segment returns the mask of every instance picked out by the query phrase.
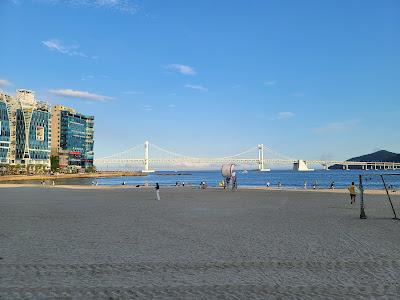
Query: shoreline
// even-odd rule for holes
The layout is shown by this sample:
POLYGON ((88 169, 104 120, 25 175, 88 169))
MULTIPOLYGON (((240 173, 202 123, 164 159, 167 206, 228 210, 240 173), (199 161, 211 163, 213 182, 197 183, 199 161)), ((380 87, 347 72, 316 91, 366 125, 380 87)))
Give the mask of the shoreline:
MULTIPOLYGON (((111 186, 81 185, 46 185, 42 186, 41 184, 25 184, 6 183, 0 184, 0 188, 33 188, 56 189, 85 190, 127 190, 125 189, 131 190, 154 189, 154 186, 150 185, 148 186, 142 185, 138 187, 133 185, 124 185, 126 186, 118 185, 111 186)), ((269 188, 258 186, 243 186, 239 187, 238 191, 255 191, 291 193, 313 193, 348 194, 348 190, 345 188, 338 188, 333 190, 329 189, 315 189, 277 188, 269 188)), ((197 186, 161 186, 161 190, 185 190, 192 189, 206 192, 208 190, 219 190, 223 191, 223 189, 219 187, 209 187, 203 191, 197 186)), ((386 195, 386 190, 365 189, 363 194, 374 195, 386 195)), ((400 195, 400 190, 395 191, 389 191, 390 195, 396 196, 400 195)), ((225 191, 234 193, 236 191, 225 191)))
POLYGON ((139 176, 144 176, 148 175, 141 172, 98 172, 96 173, 71 174, 39 175, 10 175, 0 176, 0 182, 26 181, 54 180, 61 179, 65 179, 88 178, 103 178, 116 177, 139 176))

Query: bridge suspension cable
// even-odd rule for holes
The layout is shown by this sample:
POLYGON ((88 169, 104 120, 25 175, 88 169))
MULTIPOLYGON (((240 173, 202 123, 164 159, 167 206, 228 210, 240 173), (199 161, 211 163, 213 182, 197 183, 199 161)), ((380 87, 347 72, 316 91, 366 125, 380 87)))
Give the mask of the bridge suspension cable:
MULTIPOLYGON (((180 153, 176 153, 163 148, 155 144, 151 143, 150 145, 160 151, 170 154, 170 155, 179 156, 183 158, 192 159, 199 159, 204 157, 196 157, 185 155, 180 153)), ((234 155, 217 158, 213 158, 216 159, 222 159, 220 160, 226 159, 235 158, 248 153, 252 151, 257 150, 257 147, 252 147, 240 153, 234 155)))
POLYGON ((242 152, 235 155, 229 156, 221 157, 221 159, 226 159, 235 158, 248 153, 258 149, 258 147, 254 147, 250 148, 242 152))
POLYGON ((151 143, 148 144, 152 147, 153 147, 158 150, 163 152, 174 156, 178 156, 183 158, 192 159, 196 159, 196 157, 193 157, 178 153, 173 152, 163 148, 155 144, 151 143))
POLYGON ((143 145, 137 145, 133 147, 118 153, 112 154, 112 155, 97 159, 99 160, 103 160, 115 158, 123 155, 124 154, 131 152, 135 149, 143 148, 143 145))
POLYGON ((267 146, 264 146, 264 150, 265 149, 272 154, 277 155, 278 158, 280 158, 291 161, 291 160, 295 160, 295 159, 284 155, 278 152, 267 146))

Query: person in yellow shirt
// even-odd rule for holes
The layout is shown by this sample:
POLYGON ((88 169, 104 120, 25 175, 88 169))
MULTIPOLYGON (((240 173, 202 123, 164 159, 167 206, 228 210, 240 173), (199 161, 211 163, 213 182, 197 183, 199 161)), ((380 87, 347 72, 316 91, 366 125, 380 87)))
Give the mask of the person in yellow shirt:
POLYGON ((350 195, 351 200, 351 204, 354 204, 356 199, 356 187, 353 181, 352 183, 348 188, 350 195))

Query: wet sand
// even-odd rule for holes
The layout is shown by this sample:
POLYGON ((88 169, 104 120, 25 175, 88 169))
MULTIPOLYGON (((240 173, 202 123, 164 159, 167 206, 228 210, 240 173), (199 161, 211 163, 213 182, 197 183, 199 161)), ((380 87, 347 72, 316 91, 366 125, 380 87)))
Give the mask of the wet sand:
POLYGON ((87 173, 65 174, 62 173, 53 175, 44 174, 42 175, 8 175, 0 176, 0 182, 13 182, 30 181, 53 180, 67 179, 88 178, 105 178, 114 177, 137 176, 146 176, 146 174, 139 172, 131 172, 125 171, 123 172, 105 172, 87 173))
MULTIPOLYGON (((350 198, 345 193, 260 190, 251 189, 228 192, 216 189, 203 190, 188 188, 161 188, 161 201, 156 201, 153 188, 112 188, 94 187, 87 189, 56 187, 23 187, 17 188, 4 186, 0 191, 0 299, 31 298, 71 298, 94 299, 124 298, 191 299, 239 298, 243 299, 288 298, 327 298, 382 297, 397 298, 400 294, 400 221, 392 220, 392 213, 384 195, 366 195, 366 220, 359 220, 359 207, 350 205, 350 198)), ((400 196, 392 196, 395 207, 400 212, 400 196)))

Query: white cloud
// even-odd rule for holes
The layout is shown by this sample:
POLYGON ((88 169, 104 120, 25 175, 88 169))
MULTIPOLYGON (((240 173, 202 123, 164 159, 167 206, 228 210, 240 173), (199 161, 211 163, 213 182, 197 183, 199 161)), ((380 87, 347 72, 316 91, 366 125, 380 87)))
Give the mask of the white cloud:
POLYGON ((186 84, 185 87, 188 88, 201 91, 207 91, 209 90, 205 87, 201 85, 186 84))
POLYGON ((93 75, 86 75, 82 77, 81 80, 84 81, 88 80, 95 79, 95 76, 93 75))
POLYGON ((276 119, 287 119, 295 117, 296 114, 295 113, 286 111, 287 112, 282 112, 278 113, 276 119))
POLYGON ((164 67, 164 68, 170 71, 172 71, 180 73, 186 75, 195 75, 196 73, 196 71, 191 67, 186 65, 180 64, 171 64, 164 67))
POLYGON ((97 56, 90 56, 82 52, 76 50, 79 48, 79 45, 64 45, 60 40, 56 39, 51 39, 46 41, 42 41, 42 44, 46 46, 48 49, 52 51, 56 51, 60 53, 72 56, 78 56, 86 58, 96 59, 99 57, 97 56))
POLYGON ((82 2, 79 4, 84 5, 88 5, 107 8, 110 8, 122 11, 131 14, 135 14, 137 13, 139 9, 138 5, 133 2, 135 1, 129 0, 75 0, 75 2, 82 2))
POLYGON ((268 80, 264 81, 264 84, 267 85, 276 85, 277 83, 277 81, 275 80, 268 80))
POLYGON ((123 93, 123 94, 130 95, 141 95, 145 93, 141 91, 126 91, 124 92, 123 93))
MULTIPOLYGON (((125 13, 132 14, 136 14, 139 10, 139 6, 135 3, 138 1, 132 0, 39 0, 43 3, 53 4, 51 5, 61 4, 75 6, 79 7, 80 6, 84 6, 97 8, 110 9, 121 11, 125 13)), ((15 4, 21 4, 23 0, 10 0, 15 4)))
POLYGON ((97 101, 102 102, 113 99, 115 98, 92 93, 85 91, 81 91, 69 89, 60 89, 58 90, 49 90, 49 92, 55 95, 63 97, 76 98, 80 98, 97 101))
POLYGON ((0 87, 3 87, 11 85, 11 82, 5 79, 1 79, 0 77, 0 87))
POLYGON ((177 106, 174 104, 169 104, 168 107, 171 108, 175 108, 177 106))
POLYGON ((144 105, 144 110, 147 111, 152 111, 153 109, 151 105, 144 105))
POLYGON ((325 133, 332 133, 344 131, 353 129, 355 127, 360 123, 360 120, 347 120, 349 121, 336 122, 332 122, 320 127, 315 128, 314 127, 313 132, 320 134, 325 133))
POLYGON ((296 97, 304 97, 305 95, 305 93, 301 92, 294 92, 296 93, 292 93, 291 96, 296 97))

